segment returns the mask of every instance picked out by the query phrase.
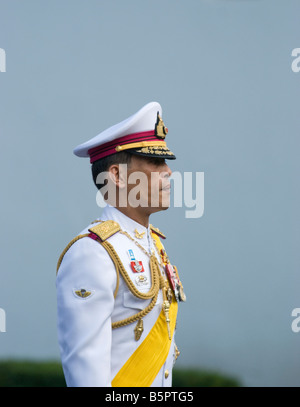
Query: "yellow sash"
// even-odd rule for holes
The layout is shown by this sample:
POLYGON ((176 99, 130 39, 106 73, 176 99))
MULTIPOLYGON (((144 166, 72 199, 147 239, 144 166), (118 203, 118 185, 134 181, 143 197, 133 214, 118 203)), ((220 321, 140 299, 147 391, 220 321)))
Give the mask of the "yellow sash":
MULTIPOLYGON (((115 377, 112 382, 112 387, 149 387, 152 383, 166 360, 169 353, 171 342, 168 336, 167 326, 164 313, 162 310, 155 324, 147 336, 141 344, 122 367, 115 377)), ((171 337, 173 337, 176 321, 178 304, 174 299, 169 310, 170 318, 171 337)))
MULTIPOLYGON (((169 353, 172 340, 169 339, 165 315, 163 309, 151 330, 147 336, 140 345, 123 366, 114 378, 112 382, 112 387, 149 387, 152 383, 165 362, 169 353)), ((178 305, 173 295, 173 299, 169 310, 171 338, 173 337, 176 323, 178 305)), ((155 240, 159 250, 163 247, 158 236, 153 233, 153 237, 155 240)))

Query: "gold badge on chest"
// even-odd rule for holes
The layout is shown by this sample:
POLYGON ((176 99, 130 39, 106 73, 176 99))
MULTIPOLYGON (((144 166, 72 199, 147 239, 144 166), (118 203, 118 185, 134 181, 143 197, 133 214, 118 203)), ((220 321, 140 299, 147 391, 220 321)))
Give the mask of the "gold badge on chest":
POLYGON ((135 236, 136 238, 141 239, 142 239, 145 233, 145 231, 143 232, 138 232, 138 230, 136 229, 134 230, 135 236))

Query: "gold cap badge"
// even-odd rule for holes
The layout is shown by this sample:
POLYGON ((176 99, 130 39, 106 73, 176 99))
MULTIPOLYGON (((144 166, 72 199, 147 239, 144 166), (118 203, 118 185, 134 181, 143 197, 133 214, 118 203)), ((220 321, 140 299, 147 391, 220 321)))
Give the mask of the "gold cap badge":
POLYGON ((167 135, 168 131, 167 127, 165 127, 164 123, 159 114, 158 112, 157 115, 157 121, 155 127, 155 136, 159 137, 157 138, 165 139, 166 135, 167 135))

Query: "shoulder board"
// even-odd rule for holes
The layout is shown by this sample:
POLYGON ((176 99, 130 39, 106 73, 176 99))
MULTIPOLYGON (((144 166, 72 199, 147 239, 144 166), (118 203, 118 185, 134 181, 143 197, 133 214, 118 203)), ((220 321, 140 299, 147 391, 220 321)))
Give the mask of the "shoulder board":
POLYGON ((157 228, 150 224, 150 229, 155 233, 161 237, 161 238, 166 239, 166 236, 157 228))
POLYGON ((90 228, 89 231, 90 232, 96 235, 103 241, 104 241, 122 229, 120 227, 117 222, 111 220, 107 220, 90 228))

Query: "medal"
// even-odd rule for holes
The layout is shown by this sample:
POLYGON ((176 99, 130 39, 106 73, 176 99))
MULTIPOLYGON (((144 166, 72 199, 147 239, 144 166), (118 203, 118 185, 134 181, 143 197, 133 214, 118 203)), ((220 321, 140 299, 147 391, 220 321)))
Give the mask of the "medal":
POLYGON ((144 275, 138 275, 135 280, 137 285, 139 286, 143 286, 148 284, 148 280, 146 276, 144 275))
POLYGON ((176 266, 172 266, 171 264, 166 264, 165 269, 170 285, 174 293, 175 297, 177 301, 185 301, 186 297, 183 290, 183 287, 179 278, 178 273, 176 266))
POLYGON ((172 289, 175 294, 176 286, 176 279, 175 272, 173 266, 169 263, 165 265, 165 271, 172 289))
POLYGON ((133 250, 129 249, 128 252, 128 254, 130 258, 131 262, 130 261, 131 268, 134 273, 139 273, 144 272, 144 269, 142 261, 138 261, 136 260, 134 255, 133 250))
POLYGON ((133 272, 135 273, 139 273, 144 272, 144 268, 142 262, 143 261, 139 261, 135 260, 136 261, 131 261, 131 267, 133 272))
POLYGON ((179 300, 185 302, 186 300, 186 296, 183 290, 182 284, 181 286, 180 284, 179 291, 179 300))
POLYGON ((170 285, 173 291, 177 302, 179 301, 179 293, 178 289, 179 287, 179 283, 176 277, 175 271, 173 266, 169 263, 170 264, 166 264, 165 269, 169 282, 170 285))
POLYGON ((169 263, 169 257, 167 255, 165 250, 163 249, 161 249, 161 252, 160 252, 163 263, 169 263))
POLYGON ((186 296, 183 289, 183 286, 179 278, 178 271, 176 266, 173 266, 176 277, 178 284, 178 297, 179 301, 185 302, 186 300, 186 296))

